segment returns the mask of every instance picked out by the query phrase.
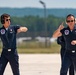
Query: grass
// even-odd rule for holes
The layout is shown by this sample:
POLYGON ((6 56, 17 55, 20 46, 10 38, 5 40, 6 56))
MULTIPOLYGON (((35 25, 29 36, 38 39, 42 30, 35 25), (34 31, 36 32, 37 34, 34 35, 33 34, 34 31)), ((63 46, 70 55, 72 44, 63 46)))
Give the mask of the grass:
MULTIPOLYGON (((54 53, 59 53, 60 51, 60 46, 55 42, 50 44, 49 47, 45 48, 44 44, 43 44, 36 42, 25 42, 27 43, 18 44, 18 48, 17 49, 18 53, 25 53, 23 54, 28 53, 28 54, 32 53, 36 54, 37 53, 45 53, 49 54, 54 53)), ((0 53, 1 51, 3 49, 0 49, 0 53)), ((0 46, 0 48, 1 48, 1 47, 0 46)))
MULTIPOLYGON (((42 46, 43 47, 39 46, 41 47, 35 46, 34 48, 34 46, 30 48, 31 47, 22 48, 18 48, 18 52, 21 53, 49 53, 47 54, 54 53, 59 53, 60 51, 60 47, 61 46, 57 45, 56 41, 55 43, 53 43, 49 46, 51 47, 46 48, 42 46)), ((30 45, 29 44, 29 46, 30 46, 30 45)))

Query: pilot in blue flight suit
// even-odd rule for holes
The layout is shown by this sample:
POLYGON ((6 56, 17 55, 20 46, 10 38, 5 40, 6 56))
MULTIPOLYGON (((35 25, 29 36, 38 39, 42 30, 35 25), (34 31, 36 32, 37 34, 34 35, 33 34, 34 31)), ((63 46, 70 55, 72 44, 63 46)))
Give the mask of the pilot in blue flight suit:
POLYGON ((20 32, 26 32, 27 30, 27 28, 25 27, 16 26, 15 24, 15 26, 11 25, 10 26, 11 22, 10 15, 5 13, 1 15, 1 22, 3 25, 0 29, 0 37, 2 41, 3 45, 2 50, 0 64, 0 75, 3 75, 5 68, 8 62, 9 62, 13 73, 13 75, 20 75, 19 68, 19 62, 18 61, 19 59, 16 46, 16 34, 20 32))
MULTIPOLYGON (((66 50, 65 45, 65 41, 63 36, 61 36, 57 38, 57 45, 58 43, 61 47, 60 51, 61 59, 61 64, 63 60, 64 59, 66 50)), ((74 75, 74 69, 73 62, 69 69, 69 75, 74 75)))
POLYGON ((55 38, 61 36, 65 37, 64 38, 65 44, 65 52, 66 50, 62 63, 60 73, 60 75, 67 75, 67 72, 69 68, 72 64, 73 62, 74 70, 75 75, 76 73, 76 29, 75 20, 75 16, 71 14, 69 14, 68 16, 67 14, 66 21, 67 27, 65 28, 63 28, 63 23, 60 25, 58 29, 54 32, 53 37, 55 38))

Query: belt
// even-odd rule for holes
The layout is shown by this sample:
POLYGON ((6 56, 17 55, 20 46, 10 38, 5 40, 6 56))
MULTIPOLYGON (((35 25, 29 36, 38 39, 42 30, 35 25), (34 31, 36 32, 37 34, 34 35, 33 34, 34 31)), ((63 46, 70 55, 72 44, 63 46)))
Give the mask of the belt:
POLYGON ((72 53, 75 53, 76 51, 74 50, 72 50, 72 53))
POLYGON ((12 49, 8 49, 8 52, 12 51, 10 50, 12 49))
POLYGON ((12 50, 13 49, 15 48, 3 48, 5 51, 11 52, 12 50))
POLYGON ((76 53, 76 50, 67 50, 67 52, 74 53, 76 53))

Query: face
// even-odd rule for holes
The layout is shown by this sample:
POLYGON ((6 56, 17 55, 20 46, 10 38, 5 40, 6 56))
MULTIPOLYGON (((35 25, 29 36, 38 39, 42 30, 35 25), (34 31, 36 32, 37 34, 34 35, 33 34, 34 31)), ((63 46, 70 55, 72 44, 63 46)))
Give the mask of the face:
POLYGON ((10 23, 10 17, 6 18, 5 16, 5 21, 4 25, 6 28, 9 27, 10 23))
POLYGON ((67 24, 71 30, 73 29, 75 24, 75 20, 73 16, 69 16, 66 21, 67 23, 67 24))

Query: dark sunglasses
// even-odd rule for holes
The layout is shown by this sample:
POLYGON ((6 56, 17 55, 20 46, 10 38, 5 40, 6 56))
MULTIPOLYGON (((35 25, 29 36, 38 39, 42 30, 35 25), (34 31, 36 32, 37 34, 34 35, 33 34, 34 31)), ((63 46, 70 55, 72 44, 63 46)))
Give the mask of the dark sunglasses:
POLYGON ((11 19, 6 19, 6 21, 11 21, 11 19))
POLYGON ((74 22, 74 20, 67 20, 67 23, 74 22))

